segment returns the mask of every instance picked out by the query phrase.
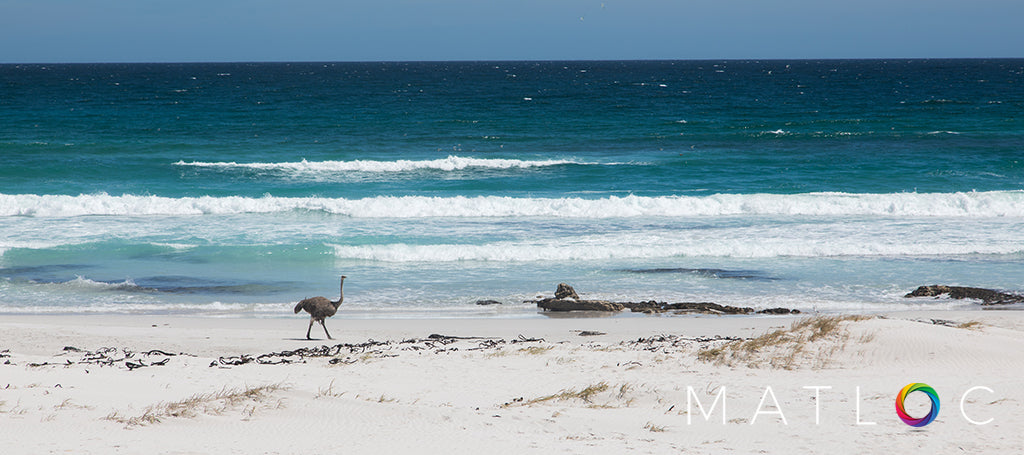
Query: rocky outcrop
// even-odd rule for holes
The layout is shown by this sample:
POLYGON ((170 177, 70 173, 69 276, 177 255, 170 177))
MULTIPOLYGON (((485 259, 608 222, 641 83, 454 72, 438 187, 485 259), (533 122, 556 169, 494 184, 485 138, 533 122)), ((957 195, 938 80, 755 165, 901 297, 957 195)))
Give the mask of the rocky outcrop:
POLYGON ((771 308, 759 310, 755 313, 762 314, 771 314, 775 315, 784 314, 801 314, 800 310, 796 309, 792 309, 779 307, 777 308, 771 308))
POLYGON ((634 312, 655 313, 667 312, 688 313, 686 312, 709 314, 800 314, 800 311, 796 309, 780 308, 775 308, 756 310, 750 307, 739 307, 728 305, 722 305, 711 302, 690 302, 672 303, 650 301, 635 303, 631 302, 622 304, 634 312))
POLYGON ((905 295, 906 298, 917 297, 935 297, 948 294, 950 298, 957 299, 973 299, 980 300, 982 305, 998 305, 1005 304, 1024 303, 1024 295, 1014 294, 981 288, 938 285, 933 285, 929 286, 920 286, 915 290, 905 295))
POLYGON ((529 302, 536 303, 538 307, 546 311, 589 311, 618 312, 628 308, 631 312, 656 313, 670 312, 681 313, 726 314, 799 314, 800 310, 781 308, 776 308, 757 311, 749 307, 738 307, 718 304, 711 302, 688 302, 674 303, 658 302, 653 300, 644 302, 613 302, 601 300, 588 300, 580 299, 572 287, 564 283, 560 283, 556 291, 555 298, 547 298, 529 302))
POLYGON ((557 287, 555 294, 555 299, 561 300, 566 299, 581 299, 573 288, 573 287, 565 283, 560 283, 557 287))
POLYGON ((634 303, 634 302, 625 303, 624 305, 634 312, 657 313, 672 311, 682 313, 688 312, 699 313, 722 314, 749 314, 754 312, 754 309, 749 307, 739 307, 722 305, 711 302, 688 302, 674 303, 658 302, 652 301, 634 303))
POLYGON ((537 306, 546 311, 593 311, 614 312, 621 311, 625 308, 622 304, 618 303, 600 300, 585 300, 581 299, 572 286, 565 283, 559 283, 555 292, 555 297, 542 299, 536 302, 537 306))
POLYGON ((615 312, 622 311, 625 307, 623 304, 614 302, 597 300, 554 299, 550 298, 541 300, 536 302, 538 307, 546 311, 598 311, 615 312))

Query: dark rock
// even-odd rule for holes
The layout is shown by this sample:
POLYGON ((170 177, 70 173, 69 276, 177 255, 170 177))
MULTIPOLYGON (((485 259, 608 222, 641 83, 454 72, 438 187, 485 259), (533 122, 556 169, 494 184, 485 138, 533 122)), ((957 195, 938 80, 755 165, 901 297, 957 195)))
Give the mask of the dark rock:
POLYGON ((580 298, 576 292, 573 287, 565 283, 560 283, 557 287, 555 294, 555 299, 561 300, 568 299, 578 299, 580 298))
POLYGON ((960 324, 954 321, 941 319, 929 319, 930 322, 934 325, 939 325, 949 327, 955 327, 959 325, 960 324))
MULTIPOLYGON (((593 311, 614 312, 629 308, 632 312, 659 313, 670 311, 681 313, 726 314, 749 314, 754 313, 754 309, 749 307, 738 307, 718 304, 711 302, 691 302, 671 303, 659 302, 652 300, 644 302, 614 302, 599 300, 580 300, 571 286, 561 282, 556 293, 556 297, 524 302, 525 303, 534 303, 545 311, 593 311)), ((760 313, 775 314, 800 314, 799 310, 780 308, 761 310, 760 313)))
POLYGON ((630 302, 625 304, 632 312, 655 313, 659 313, 665 311, 663 308, 664 302, 657 302, 653 300, 645 302, 630 302))
POLYGON ((595 336, 606 335, 606 333, 605 332, 595 331, 580 331, 578 335, 581 336, 595 336))
POLYGON ((477 302, 476 300, 476 305, 498 305, 502 304, 502 302, 494 300, 478 300, 477 302))
POLYGON ((537 301, 537 306, 546 311, 603 311, 614 312, 623 310, 625 308, 623 304, 614 302, 595 300, 583 300, 553 299, 548 299, 537 301))
POLYGON ((652 300, 644 302, 630 302, 622 304, 634 312, 655 313, 670 311, 681 313, 693 312, 695 313, 718 314, 748 314, 754 311, 751 307, 738 307, 722 305, 711 302, 687 302, 673 303, 657 302, 652 300))
POLYGON ((940 285, 933 285, 931 286, 920 286, 915 290, 905 295, 906 298, 915 297, 932 297, 947 294, 954 299, 974 299, 981 300, 983 305, 992 305, 1005 304, 1024 303, 1024 295, 1006 293, 988 289, 969 287, 950 286, 940 285))
POLYGON ((685 302, 681 303, 666 304, 662 308, 666 310, 678 310, 690 312, 694 312, 718 314, 748 314, 753 312, 753 309, 748 307, 737 307, 717 304, 712 302, 685 302))

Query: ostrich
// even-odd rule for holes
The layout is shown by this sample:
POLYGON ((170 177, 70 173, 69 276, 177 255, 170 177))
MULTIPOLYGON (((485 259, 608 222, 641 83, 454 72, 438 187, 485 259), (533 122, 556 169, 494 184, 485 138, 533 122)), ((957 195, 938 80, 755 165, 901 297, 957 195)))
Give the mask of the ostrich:
POLYGON ((294 311, 296 314, 303 310, 309 313, 311 317, 307 331, 306 338, 310 339, 310 332, 314 322, 319 322, 324 329, 328 339, 333 339, 327 330, 323 320, 327 317, 333 316, 344 299, 343 290, 344 281, 347 276, 340 276, 340 295, 338 301, 331 301, 324 297, 320 296, 303 299, 295 306, 294 311))

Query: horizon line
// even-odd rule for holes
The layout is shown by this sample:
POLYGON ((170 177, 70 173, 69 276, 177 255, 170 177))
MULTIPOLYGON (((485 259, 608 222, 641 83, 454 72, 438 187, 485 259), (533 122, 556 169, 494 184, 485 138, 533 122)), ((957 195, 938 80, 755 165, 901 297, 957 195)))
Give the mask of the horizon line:
POLYGON ((504 63, 531 62, 535 63, 572 62, 749 62, 772 61, 911 61, 936 60, 1024 60, 1024 57, 834 57, 812 58, 774 58, 643 58, 621 59, 464 59, 412 60, 222 60, 149 61, 70 61, 0 62, 0 65, 52 65, 109 64, 290 64, 294 63, 325 64, 351 63, 356 64, 379 63, 504 63))

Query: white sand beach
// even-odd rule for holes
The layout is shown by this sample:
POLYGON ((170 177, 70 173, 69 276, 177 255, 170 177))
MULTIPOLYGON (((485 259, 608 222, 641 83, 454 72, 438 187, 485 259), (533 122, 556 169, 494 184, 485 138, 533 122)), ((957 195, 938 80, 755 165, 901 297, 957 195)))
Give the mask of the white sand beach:
MULTIPOLYGON (((320 327, 313 328, 314 341, 304 340, 307 318, 229 319, 149 315, 127 316, 0 316, 0 436, 5 454, 74 453, 78 454, 557 453, 1014 453, 1024 446, 1024 397, 1020 375, 1024 368, 1024 311, 903 312, 849 319, 806 316, 630 316, 603 318, 500 319, 328 319, 335 340, 326 340, 320 327), (915 381, 933 386, 942 404, 936 420, 917 429, 900 421, 894 406, 899 389, 915 381), (581 337, 582 330, 604 334, 581 337)), ((930 410, 927 395, 917 391, 906 398, 906 413, 919 418, 930 410)))

